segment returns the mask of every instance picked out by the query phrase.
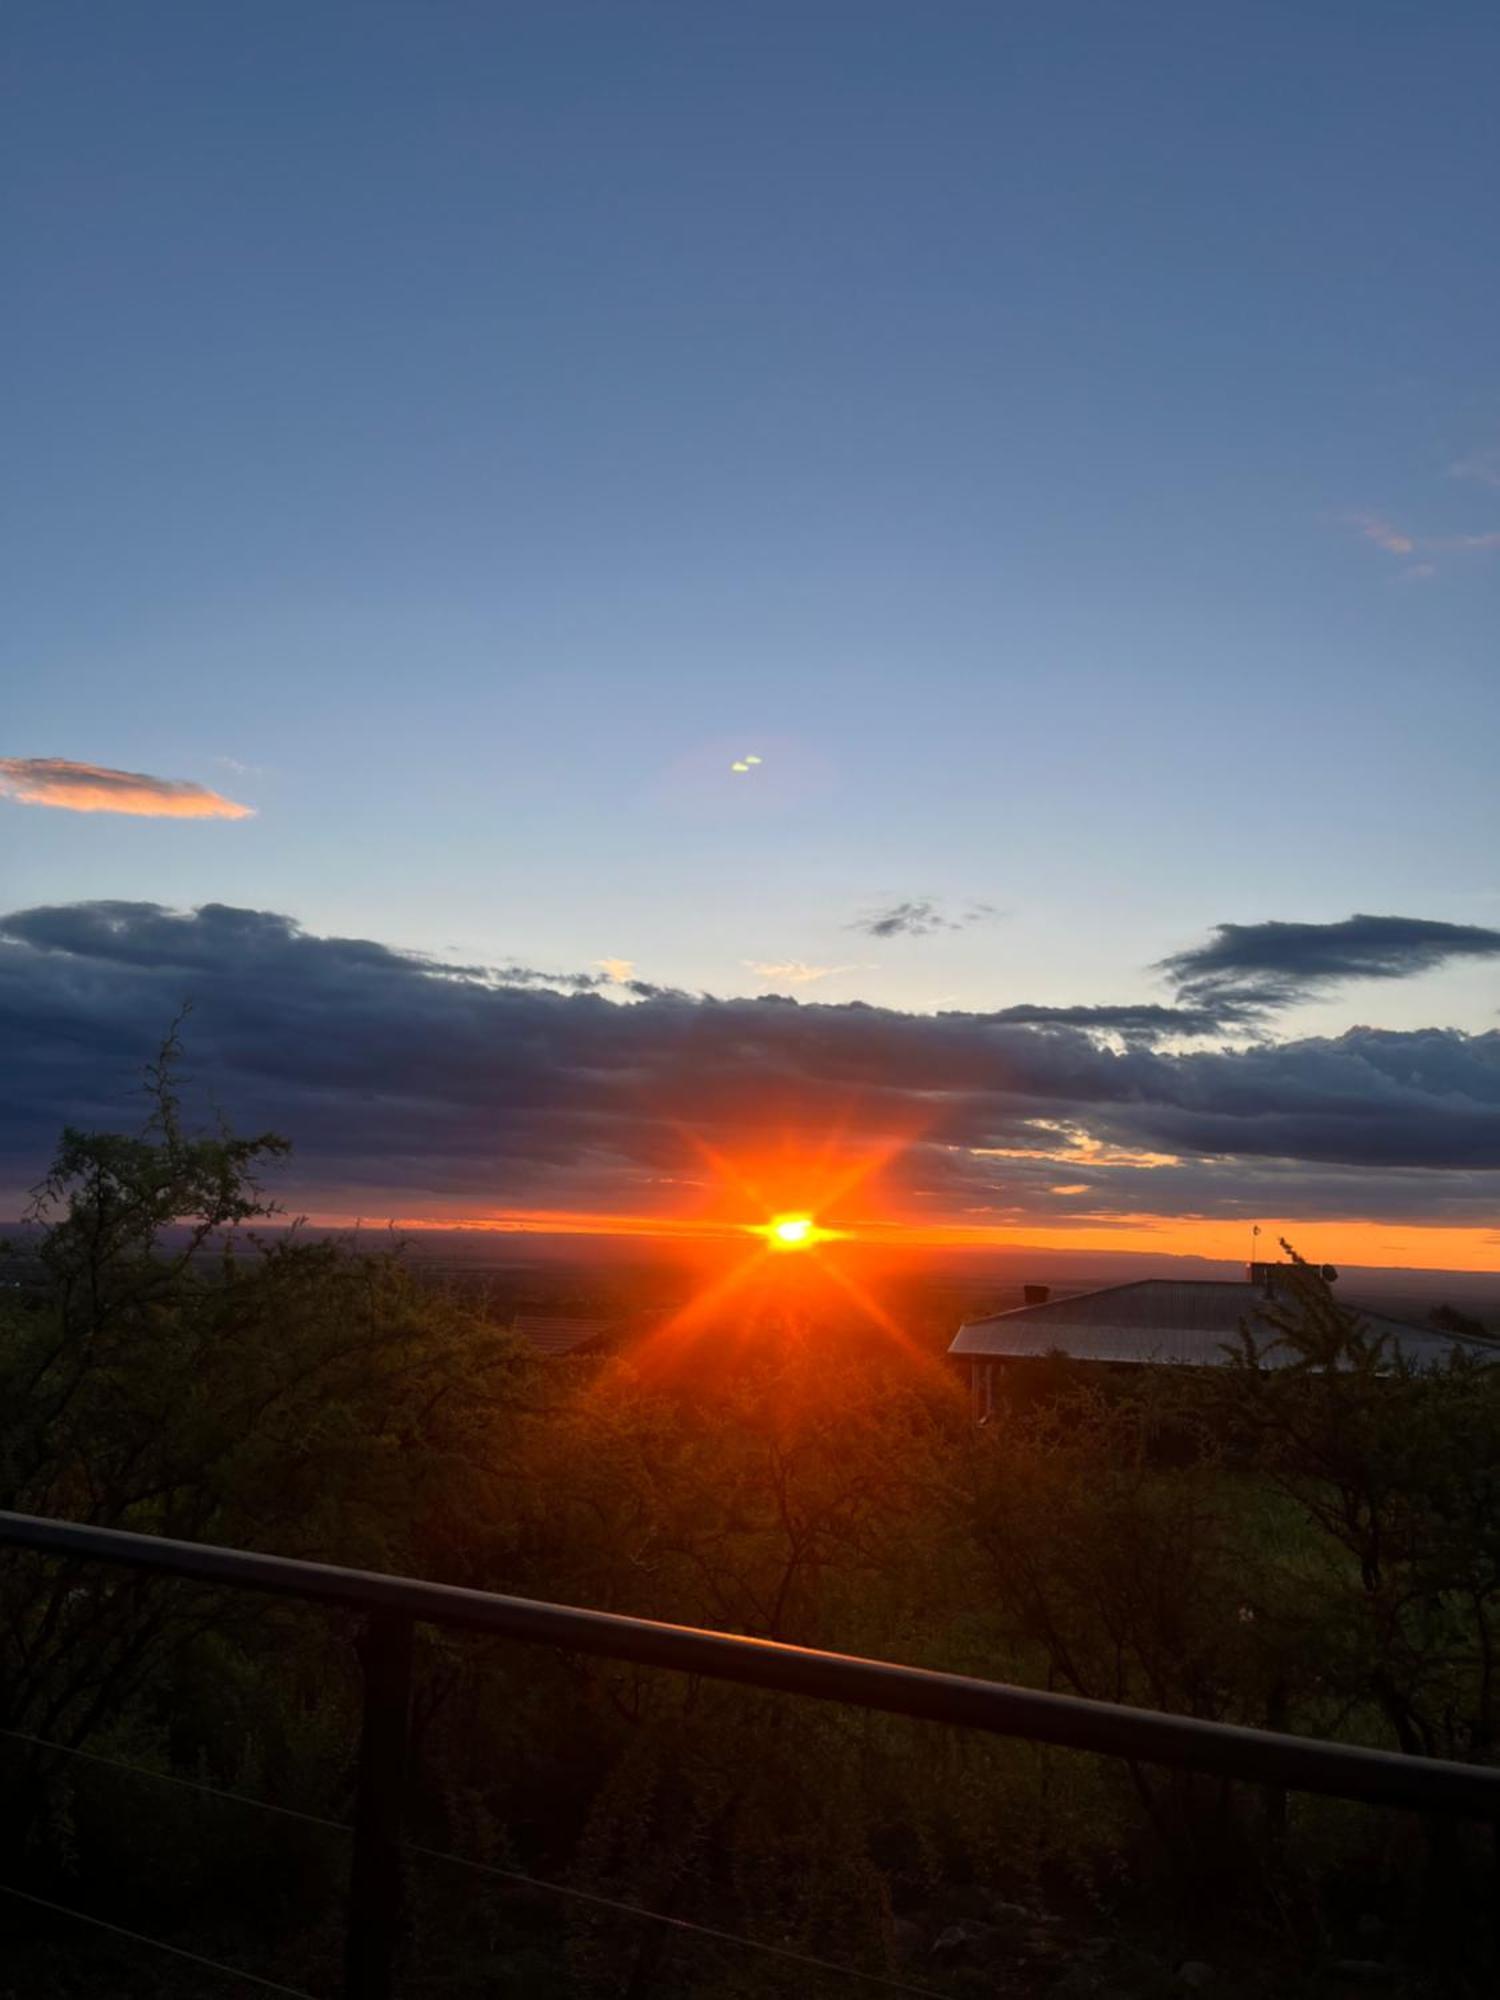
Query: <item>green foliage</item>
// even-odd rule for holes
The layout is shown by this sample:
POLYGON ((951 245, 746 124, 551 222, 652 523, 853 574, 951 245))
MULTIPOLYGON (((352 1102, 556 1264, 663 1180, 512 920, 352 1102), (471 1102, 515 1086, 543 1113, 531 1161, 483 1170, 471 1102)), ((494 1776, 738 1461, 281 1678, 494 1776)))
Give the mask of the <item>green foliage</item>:
POLYGON ((1423 1370, 1388 1350, 1315 1272, 1297 1259, 1298 1280, 1291 1300, 1267 1307, 1268 1341, 1246 1333, 1230 1367, 1206 1385, 1222 1422, 1270 1490, 1285 1497, 1305 1533, 1305 1557, 1299 1576, 1281 1564, 1283 1586, 1300 1593, 1324 1692, 1345 1710, 1374 1710, 1404 1751, 1484 1759, 1494 1750, 1500 1710, 1500 1373, 1479 1356, 1455 1348, 1442 1370, 1423 1370), (1272 1341, 1292 1353, 1290 1366, 1265 1366, 1272 1341))
MULTIPOLYGON (((505 1519, 491 1502, 526 1367, 510 1341, 435 1288, 418 1282, 395 1254, 356 1255, 334 1242, 248 1235, 246 1225, 271 1213, 252 1177, 257 1165, 285 1149, 277 1138, 185 1137, 170 1082, 170 1046, 155 1076, 152 1120, 140 1138, 67 1133, 39 1198, 46 1286, 37 1297, 11 1298, 0 1333, 0 1499, 8 1509, 421 1573, 461 1565, 476 1538, 473 1522, 505 1519)), ((10 1725, 78 1742, 119 1716, 147 1675, 214 1632, 266 1626, 267 1613, 103 1571, 21 1560, 7 1565, 0 1593, 0 1699, 10 1725)))

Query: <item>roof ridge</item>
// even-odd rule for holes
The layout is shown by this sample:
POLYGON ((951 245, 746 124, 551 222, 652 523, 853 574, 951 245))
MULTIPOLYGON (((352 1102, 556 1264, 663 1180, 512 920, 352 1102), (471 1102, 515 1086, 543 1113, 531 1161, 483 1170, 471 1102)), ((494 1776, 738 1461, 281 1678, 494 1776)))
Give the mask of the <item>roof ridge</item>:
POLYGON ((1035 1314, 1049 1311, 1056 1307, 1076 1304, 1081 1299, 1098 1297, 1135 1289, 1154 1282, 1183 1282, 1167 1280, 1135 1279, 1091 1288, 1087 1290, 1070 1292, 1064 1298, 1050 1298, 1044 1301, 1027 1303, 980 1316, 977 1320, 963 1322, 964 1325, 979 1325, 993 1320, 1024 1314, 1035 1314))
MULTIPOLYGON (((1158 1286, 1172 1288, 1209 1288, 1248 1293, 1247 1309, 1255 1310, 1253 1302, 1268 1304, 1291 1303, 1285 1295, 1267 1294, 1257 1282, 1247 1279, 1158 1277, 1122 1281, 1068 1293, 1064 1296, 1015 1306, 960 1321, 960 1331, 1022 1316, 1056 1319, 1065 1317, 1067 1309, 1097 1299, 1158 1286)), ((1488 1337, 1481 1339, 1436 1328, 1421 1320, 1409 1319, 1374 1305, 1358 1303, 1351 1298, 1339 1302, 1363 1321, 1375 1323, 1377 1331, 1384 1328, 1430 1336, 1473 1347, 1494 1347, 1497 1343, 1488 1337)))

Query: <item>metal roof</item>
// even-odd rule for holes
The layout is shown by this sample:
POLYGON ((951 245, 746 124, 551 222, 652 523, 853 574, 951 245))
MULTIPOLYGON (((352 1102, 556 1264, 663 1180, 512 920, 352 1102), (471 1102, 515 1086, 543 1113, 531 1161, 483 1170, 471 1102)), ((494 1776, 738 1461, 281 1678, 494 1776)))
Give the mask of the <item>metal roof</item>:
POLYGON ((616 1321, 603 1318, 587 1318, 532 1314, 517 1314, 511 1322, 512 1331, 527 1341, 539 1353, 549 1356, 559 1356, 579 1352, 601 1342, 616 1329, 616 1321))
MULTIPOLYGON (((1127 1283, 1011 1310, 961 1325, 948 1351, 955 1356, 1007 1358, 1037 1357, 1058 1352, 1083 1361, 1192 1366, 1222 1364, 1226 1347, 1237 1343, 1242 1321, 1271 1343, 1262 1358, 1266 1366, 1290 1366, 1298 1357, 1275 1338, 1275 1328, 1262 1322, 1268 1299, 1263 1286, 1247 1282, 1151 1279, 1127 1283)), ((1440 1365, 1454 1349, 1496 1357, 1500 1347, 1355 1308, 1369 1333, 1388 1337, 1393 1352, 1421 1366, 1440 1365)), ((1289 1304, 1291 1295, 1283 1289, 1278 1303, 1289 1304)))

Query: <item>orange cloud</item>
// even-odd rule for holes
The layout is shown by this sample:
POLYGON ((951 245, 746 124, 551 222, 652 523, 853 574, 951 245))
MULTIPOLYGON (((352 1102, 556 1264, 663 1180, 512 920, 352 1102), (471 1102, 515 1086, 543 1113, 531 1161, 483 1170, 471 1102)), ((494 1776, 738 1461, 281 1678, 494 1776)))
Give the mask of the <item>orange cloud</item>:
POLYGON ((1180 1166, 1182 1162, 1178 1155, 1104 1142, 1077 1126, 1050 1119, 1035 1119, 1030 1122, 1036 1129, 1055 1132, 1059 1135, 1056 1145, 969 1148, 973 1158, 1029 1159, 1076 1166, 1097 1167, 1122 1166, 1145 1170, 1180 1166))
POLYGON ((241 819, 252 816, 254 809, 190 781, 173 780, 58 758, 0 758, 0 794, 20 803, 80 812, 104 812, 135 816, 183 818, 241 819))

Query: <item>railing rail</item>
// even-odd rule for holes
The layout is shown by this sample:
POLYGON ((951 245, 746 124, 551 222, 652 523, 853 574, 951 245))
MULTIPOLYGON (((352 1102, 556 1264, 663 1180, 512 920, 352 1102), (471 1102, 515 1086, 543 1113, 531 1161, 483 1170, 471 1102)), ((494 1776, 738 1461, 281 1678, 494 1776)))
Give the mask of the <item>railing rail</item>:
POLYGON ((472 1631, 1143 1762, 1173 1765, 1249 1782, 1500 1824, 1500 1769, 1276 1733, 747 1637, 353 1569, 0 1511, 0 1545, 125 1567, 215 1586, 271 1593, 362 1612, 368 1617, 361 1652, 365 1684, 346 1984, 348 2000, 387 2000, 394 1947, 400 1792, 407 1736, 412 1628, 418 1622, 472 1631))

